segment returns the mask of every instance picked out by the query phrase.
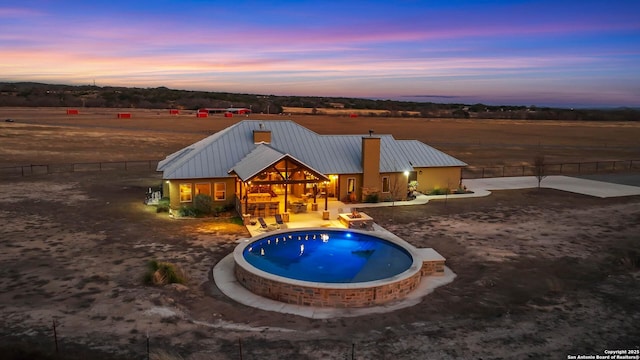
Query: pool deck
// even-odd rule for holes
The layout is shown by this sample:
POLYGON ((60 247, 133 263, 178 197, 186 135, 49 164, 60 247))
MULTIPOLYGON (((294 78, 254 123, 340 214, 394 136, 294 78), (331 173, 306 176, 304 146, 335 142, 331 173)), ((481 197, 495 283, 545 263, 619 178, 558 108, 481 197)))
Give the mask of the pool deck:
MULTIPOLYGON (((340 309, 336 308, 322 308, 287 304, 255 295, 236 282, 233 271, 234 263, 233 254, 229 254, 213 268, 212 273, 218 288, 225 294, 241 304, 265 310, 298 315, 304 317, 320 319, 342 317, 350 317, 389 312, 415 305, 436 288, 452 282, 457 275, 446 266, 444 276, 430 276, 421 282, 418 288, 402 300, 376 307, 340 309)), ((431 199, 441 199, 446 197, 450 200, 487 196, 491 194, 491 190, 502 190, 534 188, 538 186, 537 178, 532 176, 522 177, 488 178, 480 179, 464 179, 463 184, 474 193, 430 196, 422 195, 410 201, 347 204, 337 201, 328 201, 329 220, 322 219, 323 203, 317 212, 290 214, 290 222, 285 223, 284 227, 289 228, 323 227, 346 228, 338 219, 338 213, 347 212, 353 207, 365 212, 367 207, 392 206, 408 206, 428 203, 431 199)), ((601 198, 640 195, 640 186, 635 186, 564 176, 549 176, 541 181, 541 187, 577 193, 601 198)), ((266 233, 258 224, 247 226, 248 231, 254 236, 266 233)), ((383 232, 385 236, 397 237, 379 225, 373 224, 373 232, 383 232)), ((275 217, 265 217, 266 223, 275 226, 275 217)))

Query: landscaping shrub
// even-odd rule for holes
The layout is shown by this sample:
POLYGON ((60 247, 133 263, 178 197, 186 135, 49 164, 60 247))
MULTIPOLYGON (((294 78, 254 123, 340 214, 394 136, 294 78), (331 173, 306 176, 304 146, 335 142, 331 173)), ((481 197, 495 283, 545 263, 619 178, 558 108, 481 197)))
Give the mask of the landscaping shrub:
POLYGON ((159 200, 156 211, 158 213, 165 212, 169 212, 170 208, 170 200, 168 197, 164 197, 159 200))
POLYGON ((213 201, 212 200, 211 196, 204 194, 197 194, 194 200, 194 207, 198 215, 200 214, 207 215, 211 214, 212 206, 213 201))
POLYGON ((226 210, 227 209, 223 206, 216 206, 213 211, 213 215, 216 217, 220 216, 220 214, 224 213, 226 210))
POLYGON ((435 188, 427 195, 445 195, 450 193, 450 190, 448 189, 435 188))
POLYGON ((197 210, 193 207, 187 206, 182 206, 178 211, 178 215, 181 217, 196 217, 198 214, 197 210))
POLYGON ((166 262, 159 262, 155 260, 148 261, 148 269, 143 278, 144 284, 162 285, 175 283, 182 284, 186 283, 186 276, 180 268, 173 264, 166 262))
POLYGON ((366 195, 364 202, 367 203, 376 203, 379 201, 379 197, 377 193, 374 193, 366 195))

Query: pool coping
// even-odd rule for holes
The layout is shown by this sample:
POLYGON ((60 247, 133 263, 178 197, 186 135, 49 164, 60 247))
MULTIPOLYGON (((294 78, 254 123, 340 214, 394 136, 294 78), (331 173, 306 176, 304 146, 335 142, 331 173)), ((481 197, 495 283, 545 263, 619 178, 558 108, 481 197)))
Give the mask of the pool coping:
MULTIPOLYGON (((413 306, 421 302, 423 298, 439 287, 451 283, 457 275, 449 268, 444 265, 444 272, 438 275, 426 275, 422 277, 416 288, 401 299, 391 301, 381 305, 366 307, 355 307, 343 308, 323 307, 289 304, 257 295, 247 289, 237 281, 234 270, 235 266, 234 253, 230 253, 215 265, 212 269, 212 276, 217 287, 222 293, 238 303, 263 310, 296 315, 309 318, 320 319, 347 317, 353 317, 371 314, 390 312, 413 306)), ((401 242, 415 256, 414 261, 422 262, 424 260, 441 260, 445 259, 432 248, 417 248, 400 238, 380 227, 375 235, 396 243, 401 242)), ((241 239, 237 242, 252 242, 252 238, 247 239, 241 239)), ((330 230, 326 228, 319 228, 323 230, 330 230)))
POLYGON ((390 237, 383 233, 377 232, 373 232, 351 229, 316 227, 310 227, 308 228, 286 229, 271 232, 250 238, 241 239, 239 244, 235 248, 233 254, 235 262, 244 269, 266 279, 279 282, 284 282, 294 285, 305 287, 311 287, 325 289, 358 289, 364 287, 372 287, 384 285, 404 280, 409 278, 421 271, 423 260, 423 254, 410 244, 402 239, 397 237, 390 237), (249 263, 244 257, 243 253, 246 248, 253 243, 263 238, 291 232, 298 232, 300 231, 329 231, 350 232, 380 238, 396 245, 408 252, 412 258, 412 262, 411 266, 402 272, 384 279, 365 282, 343 283, 332 283, 308 281, 289 278, 273 274, 262 270, 249 263))

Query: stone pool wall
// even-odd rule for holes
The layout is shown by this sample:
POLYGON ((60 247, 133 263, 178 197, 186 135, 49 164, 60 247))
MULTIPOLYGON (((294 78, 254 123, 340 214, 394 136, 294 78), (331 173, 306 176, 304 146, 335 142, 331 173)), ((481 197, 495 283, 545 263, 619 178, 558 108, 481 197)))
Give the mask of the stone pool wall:
POLYGON ((417 287, 424 276, 444 274, 444 259, 423 260, 422 268, 409 277, 393 282, 386 282, 377 286, 374 281, 369 287, 347 286, 336 288, 305 286, 281 282, 273 279, 262 277, 247 270, 236 264, 234 270, 237 281, 250 291, 258 295, 275 300, 290 304, 320 307, 351 308, 375 306, 403 298, 417 287))

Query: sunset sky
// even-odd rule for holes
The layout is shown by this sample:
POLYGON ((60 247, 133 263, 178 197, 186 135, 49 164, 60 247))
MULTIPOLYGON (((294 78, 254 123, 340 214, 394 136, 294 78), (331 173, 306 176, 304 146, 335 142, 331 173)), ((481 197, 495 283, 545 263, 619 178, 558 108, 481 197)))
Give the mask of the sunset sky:
POLYGON ((26 0, 14 1, 0 0, 0 81, 29 81, 83 85, 145 87, 282 95, 336 96, 472 104, 560 106, 567 107, 640 106, 640 0, 525 1, 456 0, 438 1, 403 0, 389 1, 220 1, 117 0, 105 1, 26 0))

